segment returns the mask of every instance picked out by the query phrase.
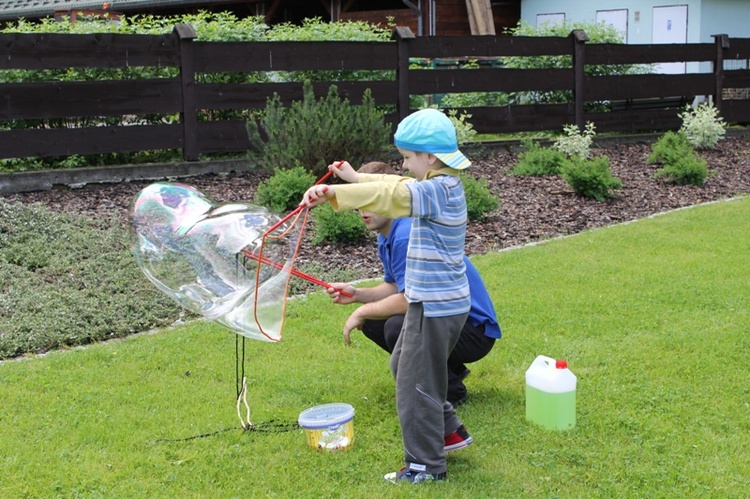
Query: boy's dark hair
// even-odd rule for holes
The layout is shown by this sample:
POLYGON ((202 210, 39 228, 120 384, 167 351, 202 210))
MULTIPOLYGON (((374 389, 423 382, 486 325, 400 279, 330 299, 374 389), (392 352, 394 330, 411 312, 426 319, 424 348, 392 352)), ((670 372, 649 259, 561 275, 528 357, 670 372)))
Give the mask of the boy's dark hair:
POLYGON ((397 174, 394 168, 390 164, 383 162, 374 161, 363 164, 357 171, 358 173, 377 174, 384 174, 395 175, 397 174))

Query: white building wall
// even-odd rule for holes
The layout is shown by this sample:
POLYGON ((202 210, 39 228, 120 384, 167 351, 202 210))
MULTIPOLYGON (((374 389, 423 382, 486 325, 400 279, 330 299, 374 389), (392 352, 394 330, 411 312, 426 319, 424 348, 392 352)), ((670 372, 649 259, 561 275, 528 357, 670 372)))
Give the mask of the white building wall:
POLYGON ((680 5, 688 6, 687 43, 704 43, 713 41, 712 34, 727 34, 731 37, 750 38, 750 0, 664 0, 660 1, 650 0, 598 0, 594 2, 586 0, 521 0, 521 19, 532 25, 536 25, 537 14, 564 14, 566 22, 596 22, 596 11, 628 9, 628 23, 627 44, 645 44, 652 43, 652 34, 653 8, 680 5))

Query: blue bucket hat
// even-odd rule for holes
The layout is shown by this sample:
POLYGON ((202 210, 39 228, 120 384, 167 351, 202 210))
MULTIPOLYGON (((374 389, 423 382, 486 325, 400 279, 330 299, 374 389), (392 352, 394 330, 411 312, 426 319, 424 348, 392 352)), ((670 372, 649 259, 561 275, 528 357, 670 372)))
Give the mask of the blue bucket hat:
POLYGON ((457 137, 455 127, 450 119, 437 109, 428 108, 416 112, 408 116, 399 123, 394 138, 394 144, 399 148, 412 151, 432 153, 446 165, 454 169, 461 170, 468 168, 471 164, 464 154, 458 149, 457 137))

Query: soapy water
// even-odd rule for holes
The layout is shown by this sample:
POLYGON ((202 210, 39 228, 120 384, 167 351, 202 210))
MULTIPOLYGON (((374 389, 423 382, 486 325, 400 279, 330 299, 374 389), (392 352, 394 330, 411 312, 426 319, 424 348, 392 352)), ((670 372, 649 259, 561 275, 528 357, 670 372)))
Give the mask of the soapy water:
POLYGON ((134 240, 133 251, 138 265, 152 283, 182 306, 249 338, 273 341, 280 340, 291 266, 300 231, 290 231, 293 222, 283 224, 264 237, 267 231, 279 222, 279 217, 262 207, 247 203, 216 204, 195 188, 177 183, 154 183, 145 188, 135 197, 132 213, 134 240))

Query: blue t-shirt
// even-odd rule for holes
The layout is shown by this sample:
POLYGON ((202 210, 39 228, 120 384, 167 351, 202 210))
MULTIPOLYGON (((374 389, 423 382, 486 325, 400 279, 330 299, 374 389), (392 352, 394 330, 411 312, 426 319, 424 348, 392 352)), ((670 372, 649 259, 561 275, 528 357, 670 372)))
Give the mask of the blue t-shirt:
MULTIPOLYGON (((405 280, 406 256, 411 228, 411 219, 407 218, 393 219, 390 231, 387 237, 378 234, 378 251, 384 270, 384 280, 397 286, 398 292, 404 292, 405 286, 405 280)), ((485 335, 492 338, 499 339, 502 335, 500 327, 497 321, 494 306, 479 273, 468 258, 464 254, 464 261, 471 294, 471 307, 469 313, 469 319, 474 326, 485 325, 485 335)))

